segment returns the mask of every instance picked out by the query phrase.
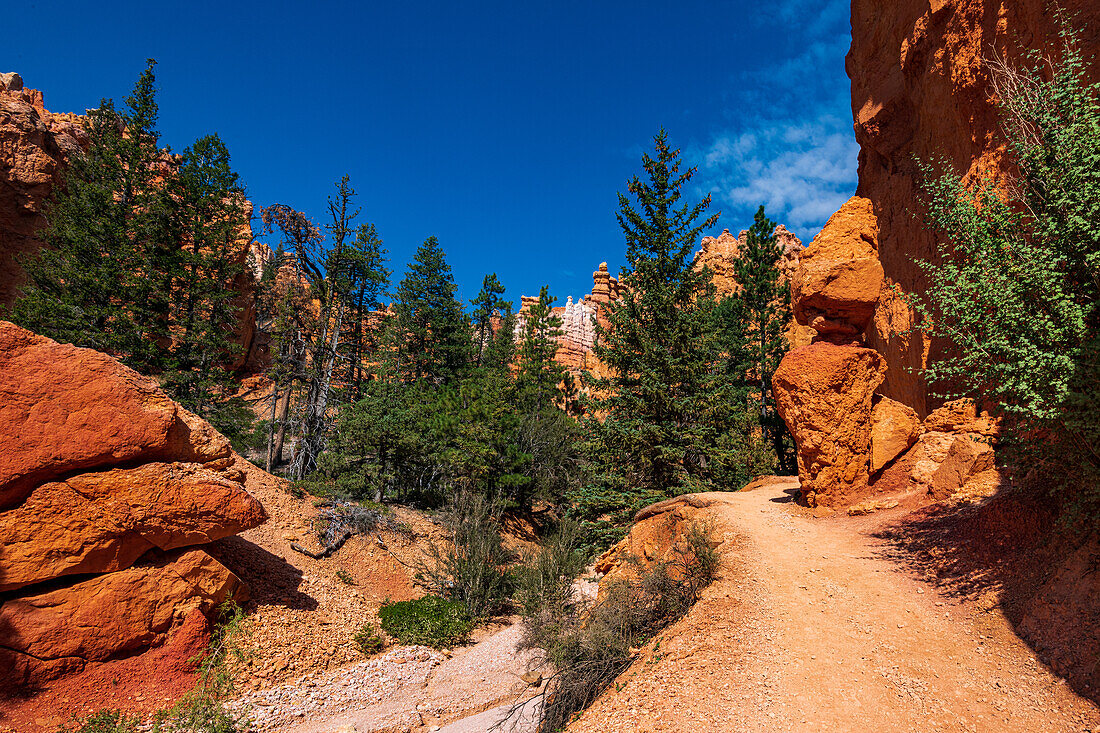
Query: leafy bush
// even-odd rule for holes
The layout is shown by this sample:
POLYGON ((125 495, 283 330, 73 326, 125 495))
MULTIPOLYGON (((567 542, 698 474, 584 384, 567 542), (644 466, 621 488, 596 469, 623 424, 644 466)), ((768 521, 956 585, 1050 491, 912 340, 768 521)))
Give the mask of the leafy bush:
POLYGON ((464 603, 445 599, 437 596, 428 595, 416 600, 395 602, 383 605, 379 611, 379 619, 383 630, 403 644, 415 644, 440 648, 453 646, 466 640, 474 625, 473 619, 464 603))
POLYGON ((720 563, 720 555, 712 545, 712 526, 704 524, 690 526, 683 540, 674 547, 673 559, 647 567, 635 560, 635 569, 624 576, 601 583, 600 599, 594 606, 572 598, 562 606, 544 604, 533 614, 525 616, 527 627, 522 648, 542 650, 545 658, 557 671, 547 685, 540 708, 539 733, 563 730, 574 714, 586 708, 630 665, 637 650, 664 628, 684 615, 698 599, 700 591, 715 579, 720 563))
POLYGON ((1031 68, 1013 69, 1000 59, 988 62, 1009 148, 1019 169, 1019 175, 984 181, 970 191, 956 172, 936 173, 931 165, 925 165, 928 223, 939 234, 938 261, 923 263, 929 282, 926 299, 919 305, 934 334, 952 345, 952 358, 933 362, 926 373, 944 398, 972 397, 1007 417, 1005 443, 1028 453, 1026 463, 1038 468, 1032 476, 1053 485, 1096 485, 1100 476, 1100 247, 1100 85, 1087 83, 1088 62, 1082 58, 1076 32, 1063 28, 1061 60, 1044 59, 1036 52, 1030 58, 1031 68))
POLYGON ((450 542, 445 544, 431 543, 428 547, 426 561, 421 564, 416 573, 416 581, 429 592, 451 600, 460 601, 474 618, 484 618, 503 609, 510 593, 509 554, 504 547, 500 531, 501 510, 497 504, 475 494, 464 493, 455 498, 444 514, 444 521, 450 532, 450 542))
POLYGON ((556 609, 561 612, 574 602, 573 580, 584 570, 585 557, 579 549, 582 540, 581 527, 574 520, 566 519, 560 525, 555 533, 548 537, 536 552, 528 554, 513 574, 515 581, 514 598, 524 617, 532 617, 547 608, 556 609))
POLYGON ((362 626, 353 636, 353 640, 361 653, 369 655, 380 651, 383 647, 384 643, 382 638, 370 624, 362 626))
POLYGON ((141 719, 137 716, 127 716, 124 712, 117 710, 103 710, 82 718, 76 719, 68 726, 63 726, 58 729, 58 733, 136 733, 141 719))

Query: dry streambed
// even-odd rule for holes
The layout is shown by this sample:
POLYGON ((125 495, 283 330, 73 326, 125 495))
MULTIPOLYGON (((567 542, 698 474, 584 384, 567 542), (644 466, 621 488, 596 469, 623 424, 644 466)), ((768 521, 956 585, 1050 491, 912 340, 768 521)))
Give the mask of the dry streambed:
MULTIPOLYGON (((495 723, 514 702, 535 691, 521 677, 530 670, 533 655, 515 651, 524 627, 517 623, 495 631, 473 645, 448 655, 425 647, 399 647, 373 659, 338 669, 310 673, 301 678, 240 697, 229 705, 235 712, 247 712, 257 732, 282 731, 297 733, 351 732, 368 733, 432 730, 460 731, 476 729, 462 723, 480 725, 491 717, 495 723)), ((527 727, 514 727, 512 733, 519 733, 527 727)))

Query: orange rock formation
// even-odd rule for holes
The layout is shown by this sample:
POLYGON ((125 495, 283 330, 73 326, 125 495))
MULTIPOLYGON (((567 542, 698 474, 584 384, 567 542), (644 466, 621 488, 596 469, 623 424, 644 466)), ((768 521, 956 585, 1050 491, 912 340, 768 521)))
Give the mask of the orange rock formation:
MULTIPOLYGON (((973 433, 974 423, 947 428, 919 373, 928 360, 945 357, 944 348, 919 330, 905 293, 923 294, 928 284, 918 261, 934 261, 935 239, 919 217, 919 161, 945 161, 970 181, 1011 171, 984 60, 995 54, 1014 64, 1023 63, 1028 49, 1057 52, 1058 19, 1054 10, 1039 2, 1010 3, 979 0, 902 1, 889 3, 855 0, 852 5, 852 46, 847 58, 856 135, 860 147, 858 192, 829 221, 801 257, 792 278, 792 300, 797 321, 816 330, 815 340, 853 351, 847 357, 824 348, 790 353, 775 383, 777 399, 799 446, 800 474, 806 491, 819 503, 835 505, 858 488, 868 475, 904 455, 913 466, 910 481, 943 496, 961 488, 975 471, 989 484, 992 463, 981 447, 957 442, 973 433), (857 364, 864 346, 877 351, 883 363, 866 360, 866 375, 837 380, 836 364, 857 364), (861 426, 833 406, 858 402, 861 426), (843 445, 846 452, 821 453, 821 446, 843 445), (859 395, 838 392, 855 387, 859 395), (933 478, 945 464, 938 484, 933 478), (924 426, 913 423, 927 416, 924 426)), ((1100 5, 1086 0, 1071 0, 1063 5, 1073 26, 1082 29, 1083 55, 1094 58, 1100 50, 1100 5)))
POLYGON ((259 525, 267 518, 262 506, 242 487, 243 467, 226 439, 205 422, 169 400, 155 383, 99 352, 60 344, 0 320, 0 536, 4 537, 0 568, 0 679, 9 684, 33 683, 160 642, 195 609, 206 611, 242 590, 236 577, 197 546, 259 525))

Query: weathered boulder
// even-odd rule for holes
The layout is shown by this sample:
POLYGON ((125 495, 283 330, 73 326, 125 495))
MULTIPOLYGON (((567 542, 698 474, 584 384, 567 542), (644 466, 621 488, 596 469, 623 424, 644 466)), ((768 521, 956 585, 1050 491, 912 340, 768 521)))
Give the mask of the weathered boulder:
POLYGON ((138 566, 32 595, 5 600, 0 608, 0 681, 18 685, 47 680, 82 668, 86 662, 101 661, 163 641, 168 632, 181 624, 193 609, 208 612, 227 599, 243 600, 243 588, 238 578, 210 556, 197 548, 164 554, 154 551, 138 566))
POLYGON ((880 397, 875 400, 871 417, 871 459, 870 469, 872 473, 876 473, 915 444, 918 438, 921 422, 915 411, 911 408, 892 399, 880 397))
POLYGON ((0 592, 13 590, 32 583, 68 575, 111 572, 127 568, 151 549, 169 550, 221 539, 262 523, 264 516, 263 507, 237 482, 197 464, 153 462, 136 467, 84 473, 37 487, 19 507, 0 513, 0 535, 5 542, 0 561, 0 592))
POLYGON ((932 476, 929 491, 933 498, 940 500, 949 498, 964 487, 971 478, 995 468, 995 455, 993 447, 987 443, 981 442, 966 434, 955 437, 943 461, 932 476))
POLYGON ((788 352, 773 377, 773 388, 779 413, 792 433, 798 448, 799 475, 803 497, 812 506, 835 507, 867 484, 870 468, 872 395, 883 379, 885 364, 881 356, 872 349, 819 342, 788 352))
POLYGON ((822 230, 801 254, 793 276, 791 293, 795 319, 800 324, 813 327, 818 333, 818 338, 840 344, 849 344, 859 339, 873 318, 882 287, 883 273, 877 251, 878 226, 870 201, 857 196, 851 199, 831 217, 822 230))
POLYGON ((40 484, 81 471, 128 462, 161 460, 229 464, 232 454, 229 442, 206 423, 172 402, 151 379, 143 377, 105 354, 52 341, 5 321, 0 321, 0 510, 18 505, 40 484))
POLYGON ((263 508, 244 488, 245 464, 214 427, 175 404, 150 380, 99 352, 57 343, 0 320, 0 681, 22 684, 35 683, 82 668, 85 662, 98 661, 158 643, 193 609, 204 610, 240 593, 238 579, 202 551, 176 549, 209 542, 261 524, 266 518, 263 508))

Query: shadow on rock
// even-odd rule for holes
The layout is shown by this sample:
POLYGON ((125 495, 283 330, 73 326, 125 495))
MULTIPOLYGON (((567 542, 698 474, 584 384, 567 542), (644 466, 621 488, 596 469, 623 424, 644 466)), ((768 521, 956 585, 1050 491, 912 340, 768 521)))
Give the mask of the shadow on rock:
POLYGON ((252 600, 258 604, 278 605, 295 610, 316 610, 319 604, 314 598, 298 590, 303 580, 302 570, 281 557, 239 536, 234 536, 217 541, 207 546, 207 551, 240 578, 250 590, 252 600))

